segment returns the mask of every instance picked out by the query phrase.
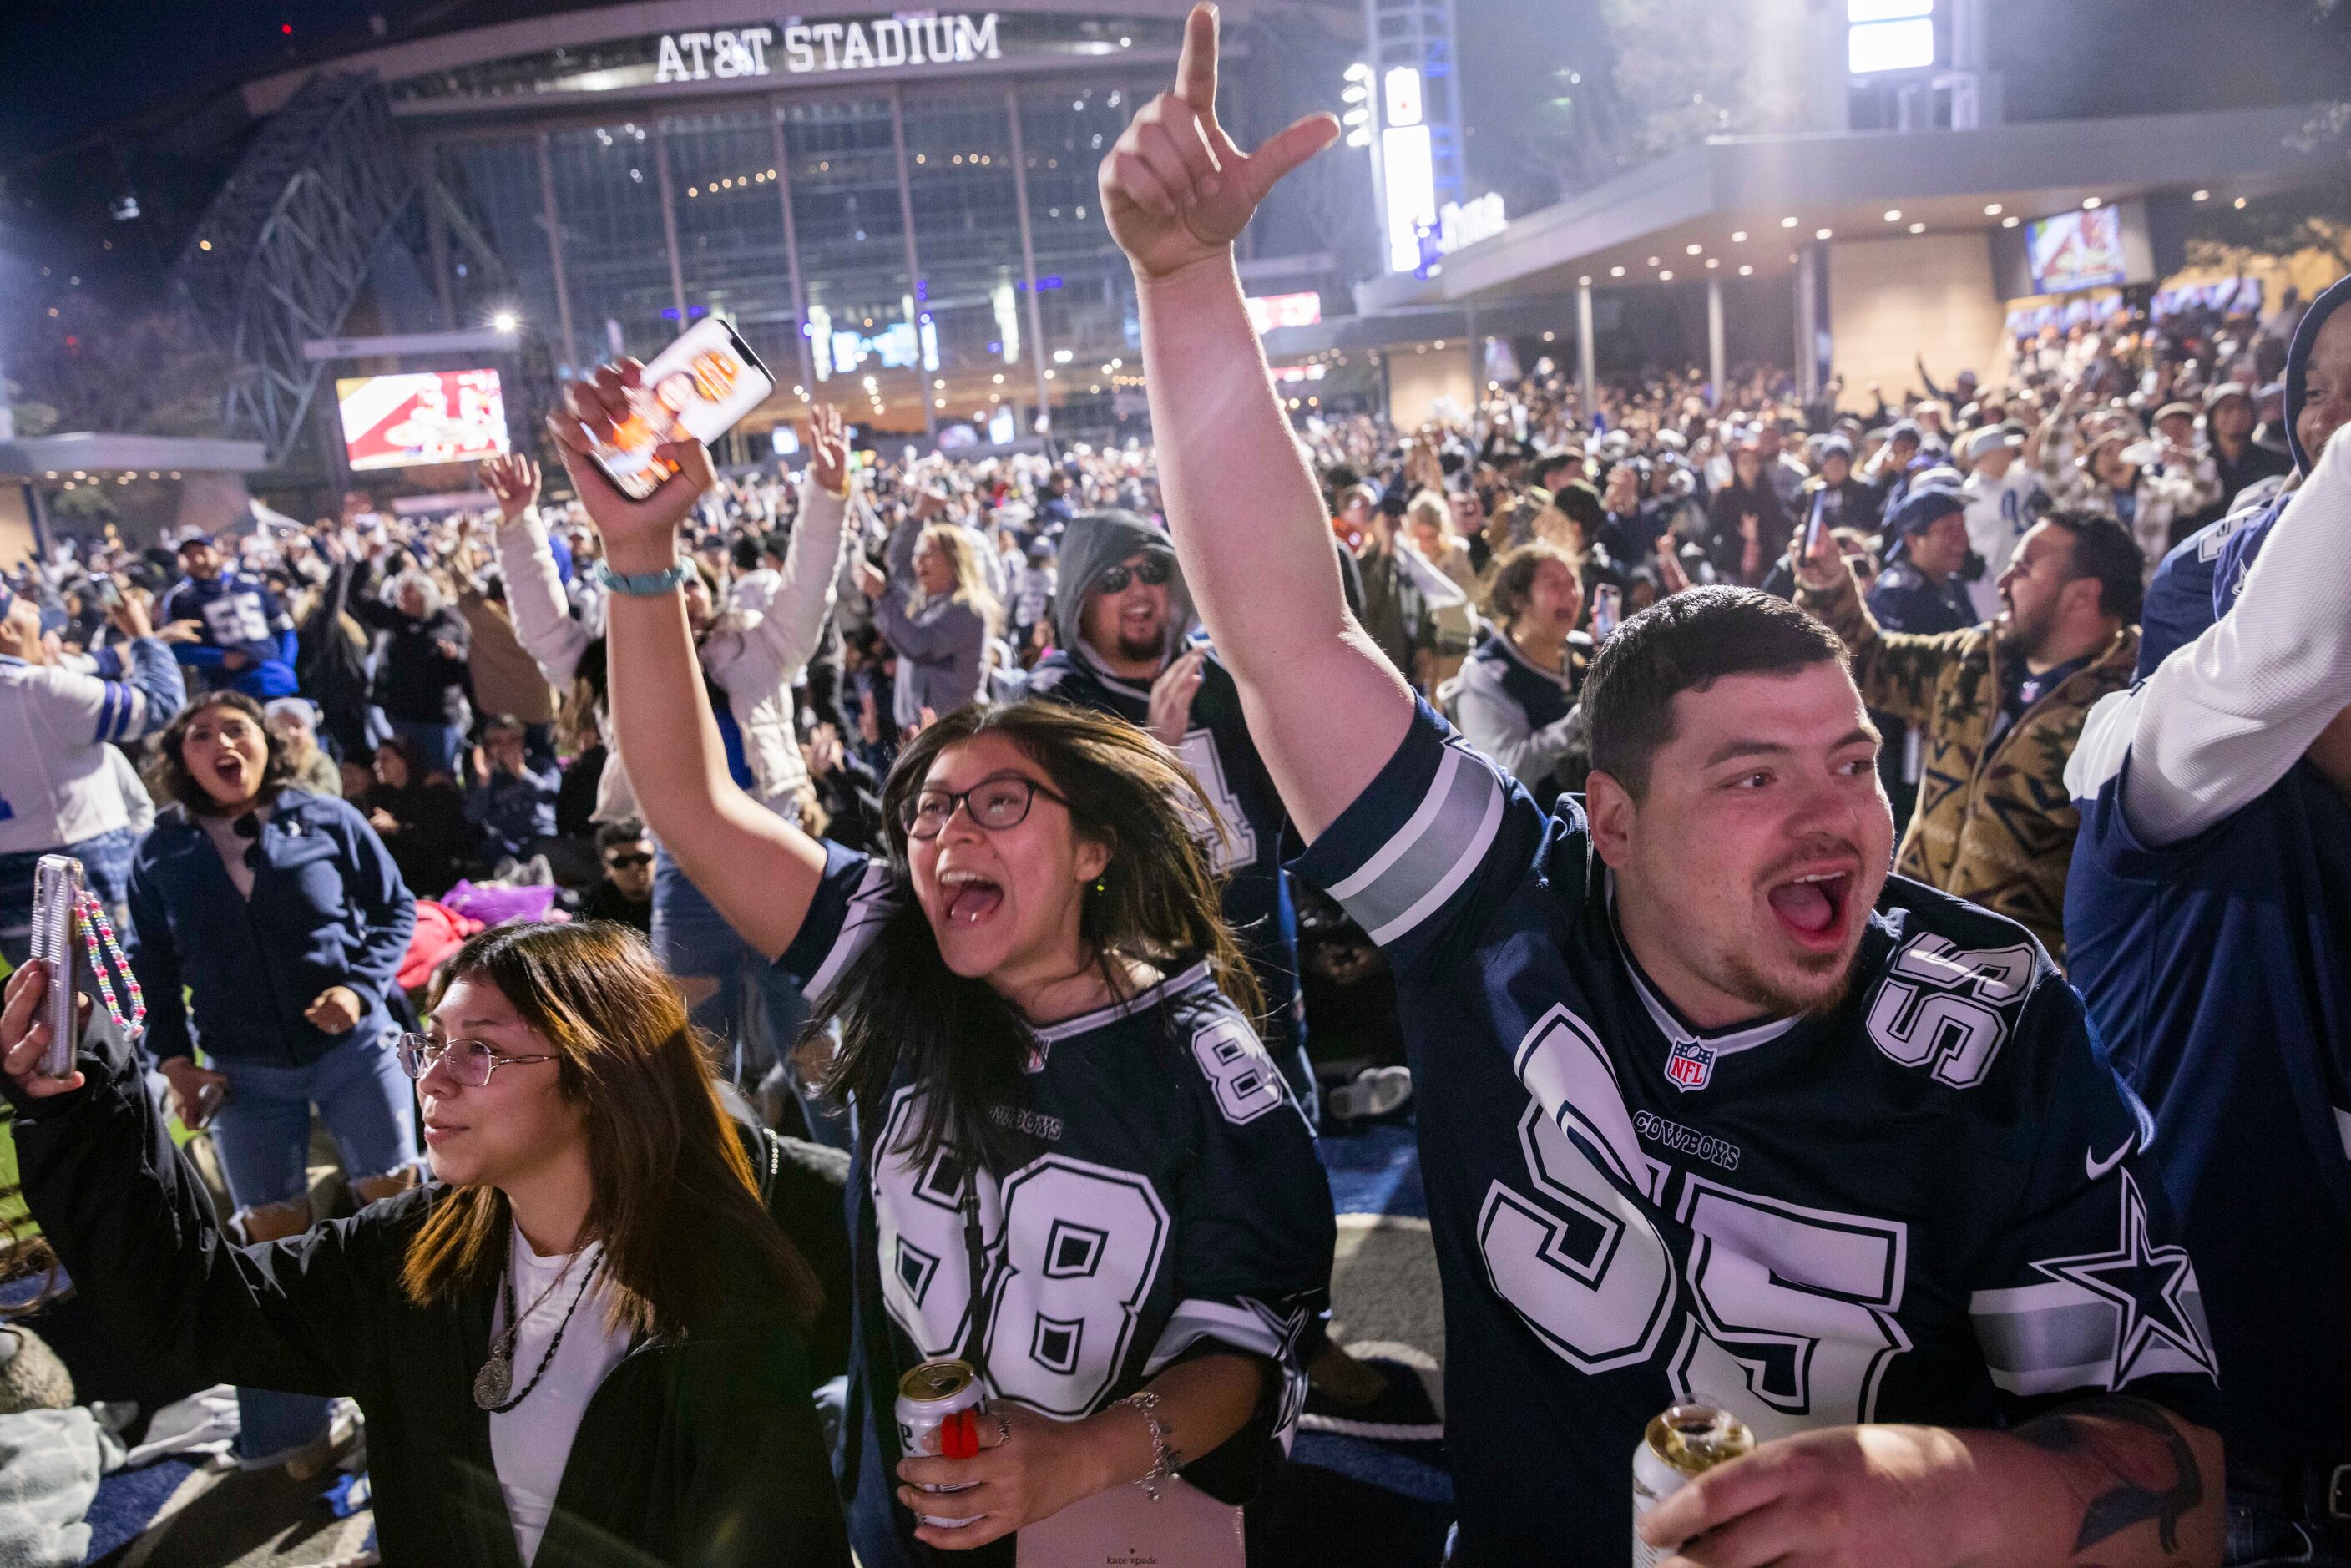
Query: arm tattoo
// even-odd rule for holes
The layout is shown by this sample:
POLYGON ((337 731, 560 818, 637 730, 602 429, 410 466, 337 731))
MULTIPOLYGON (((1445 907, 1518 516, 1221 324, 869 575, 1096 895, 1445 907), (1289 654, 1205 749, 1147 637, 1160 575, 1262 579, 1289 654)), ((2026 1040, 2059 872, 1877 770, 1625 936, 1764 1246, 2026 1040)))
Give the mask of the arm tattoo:
POLYGON ((2179 1523, 2202 1503, 2205 1489, 2194 1451, 2165 1409, 2148 1401, 2123 1396, 2102 1396, 2075 1402, 2049 1416, 2015 1429, 2014 1436, 2046 1452, 2086 1458, 2107 1473, 2114 1484, 2087 1500, 2074 1550, 2078 1553, 2142 1521, 2156 1521, 2161 1550, 2168 1555, 2177 1552, 2179 1523), (2101 1420, 2120 1422, 2161 1438, 2167 1452, 2159 1461, 2135 1442, 2130 1452, 2093 1423, 2101 1420))

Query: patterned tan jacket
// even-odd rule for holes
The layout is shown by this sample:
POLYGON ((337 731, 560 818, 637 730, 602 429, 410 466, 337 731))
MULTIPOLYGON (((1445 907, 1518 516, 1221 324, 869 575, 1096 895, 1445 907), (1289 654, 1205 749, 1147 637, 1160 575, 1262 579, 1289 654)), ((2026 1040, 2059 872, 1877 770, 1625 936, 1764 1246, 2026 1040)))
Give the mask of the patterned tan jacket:
POLYGON ((2028 708, 1995 742, 1991 733, 2000 710, 1999 646, 1990 623, 1935 636, 1880 632, 1849 576, 1825 592, 1800 588, 1796 601, 1834 629, 1851 652, 1854 675, 1867 706, 1919 726, 1924 752, 1917 808, 1898 851, 1897 871, 2022 923, 2063 963, 2064 887, 2080 820, 2064 784, 2064 773, 2090 707, 2102 696, 2129 686, 2137 660, 2139 630, 2125 626, 2100 653, 2028 708))

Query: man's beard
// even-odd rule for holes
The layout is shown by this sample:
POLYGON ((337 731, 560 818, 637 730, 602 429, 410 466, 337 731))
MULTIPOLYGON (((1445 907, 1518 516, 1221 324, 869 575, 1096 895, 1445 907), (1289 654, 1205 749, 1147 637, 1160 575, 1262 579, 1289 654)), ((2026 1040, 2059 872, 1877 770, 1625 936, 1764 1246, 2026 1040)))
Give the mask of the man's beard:
POLYGON ((2039 659, 2048 640, 2051 630, 2050 619, 2046 616, 2028 622, 2012 605, 2005 605, 2009 622, 2003 653, 2029 661, 2039 659))
POLYGON ((1123 621, 1117 639, 1119 657, 1123 661, 1140 662, 1158 658, 1164 651, 1165 637, 1162 629, 1155 623, 1147 634, 1129 633, 1123 621))
POLYGON ((1726 957, 1724 977, 1718 982, 1723 990, 1755 1004, 1761 1010, 1777 1018, 1799 1017, 1816 1020, 1832 1015, 1843 1005, 1852 990, 1859 955, 1857 949, 1848 953, 1807 956, 1798 960, 1798 967, 1816 975, 1834 972, 1834 979, 1823 991, 1795 992, 1760 973, 1740 955, 1726 957))

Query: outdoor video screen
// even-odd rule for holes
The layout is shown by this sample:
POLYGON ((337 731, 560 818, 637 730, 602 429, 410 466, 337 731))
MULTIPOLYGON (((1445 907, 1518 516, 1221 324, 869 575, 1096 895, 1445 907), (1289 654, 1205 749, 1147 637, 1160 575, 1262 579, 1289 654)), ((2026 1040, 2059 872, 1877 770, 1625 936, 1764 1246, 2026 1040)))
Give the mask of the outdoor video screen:
POLYGON ((2120 210, 2108 206, 2072 212, 2031 223, 2026 227, 2029 263, 2034 292, 2048 295, 2124 284, 2127 277, 2120 210))
POLYGON ((509 443, 498 372, 484 369, 340 379, 336 386, 350 467, 356 472, 423 465, 473 462, 508 452, 509 443))

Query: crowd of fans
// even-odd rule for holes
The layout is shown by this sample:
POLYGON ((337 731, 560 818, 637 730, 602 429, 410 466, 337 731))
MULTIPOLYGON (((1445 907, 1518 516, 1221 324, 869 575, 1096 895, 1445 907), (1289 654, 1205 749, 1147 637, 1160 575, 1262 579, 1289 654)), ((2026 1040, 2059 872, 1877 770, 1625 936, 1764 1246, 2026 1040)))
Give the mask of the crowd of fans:
MULTIPOLYGON (((37 1214, 108 1140, 149 1150, 165 1134, 136 1066, 157 1071, 181 1129, 206 1132, 235 1239, 286 1242, 319 1222, 306 1171, 315 1111, 361 1205, 410 1193, 429 1144, 440 1182, 507 1194, 507 1207, 395 1207, 410 1261, 343 1230, 365 1290, 286 1252, 235 1287, 173 1248, 212 1198, 182 1169, 154 1214, 88 1221, 140 1266, 100 1263, 95 1235, 56 1241, 113 1291, 202 1303, 144 1320, 159 1354, 242 1384, 242 1458, 312 1473, 350 1446, 330 1395, 401 1413, 374 1453, 386 1548, 465 1534, 399 1490, 479 1445, 411 1380, 474 1372, 381 1302, 486 1295, 516 1234, 491 1364, 553 1377, 536 1408, 485 1396, 496 1475, 523 1557, 603 1527, 669 1561, 841 1561, 841 1508, 812 1421, 760 1421, 758 1402, 846 1368, 866 1393, 830 1414, 849 1535, 868 1564, 992 1540, 1087 1494, 1071 1477, 1185 1474, 1212 1497, 1244 1499, 1304 1406, 1377 1427, 1400 1391, 1321 1337, 1332 1221, 1304 1125, 1255 1120, 1287 1097, 1327 1132, 1412 1105, 1411 1034, 1434 972, 1517 961, 1410 935, 1460 882, 1383 905, 1415 851, 1345 862, 1340 842, 1443 719, 1505 782, 1479 787, 1602 835, 1625 793, 1624 737, 1586 689, 1637 657, 1625 623, 1663 602, 1768 641, 1754 590, 1809 612, 1869 709, 1900 875, 2015 924, 2079 985, 2113 1061, 2150 1103, 2172 1229, 2202 1267, 2202 1304, 2174 1346, 2210 1377, 2203 1322, 2220 1345, 2223 1403, 2169 1406, 2228 1437, 2230 1502, 2340 1551, 2346 1301, 2335 1156, 2351 1160, 2343 1033, 2310 1037, 2344 959, 2234 1004, 2297 1042, 2271 1130, 2327 1134, 2254 1199, 2230 1140, 2260 1119, 2198 1115, 2171 1078, 2220 1072, 2191 995, 2201 977, 2164 922, 2203 919, 2227 943, 2229 898, 2295 897, 2238 989, 2342 936, 2315 909, 2340 901, 2344 594, 2250 570, 2264 541, 2308 570, 2341 557, 2343 457, 2318 462, 2351 407, 2351 318, 2341 284, 2305 309, 2116 319, 2022 340, 2001 374, 1802 402, 1781 371, 1625 378, 1587 405, 1552 364, 1416 428, 1313 416, 1289 429, 1328 535, 1250 559, 1250 528, 1203 463, 1287 486, 1262 429, 1165 413, 1199 368, 1146 323, 1160 442, 962 457, 897 454, 817 411, 798 474, 764 464, 625 503, 566 444, 563 495, 520 455, 487 465, 480 507, 408 517, 355 491, 331 518, 162 540, 79 538, 8 571, 0 603, 0 956, 23 965, 37 857, 78 857, 146 998, 143 1058, 108 1061, 126 1092, 59 1116, 14 1081, 37 1214), (1137 1138, 1174 1140, 1148 1180, 1194 1194, 1168 1224, 1186 1277, 1128 1303, 1144 1325, 1115 1352, 1069 1345, 1060 1383, 996 1369, 1005 1460, 982 1473, 902 1455, 877 1409, 913 1359, 962 1353, 1017 1200, 941 1153, 1003 1173, 1013 1132, 1132 1166, 1068 1067, 1110 1076, 1137 1138), (1315 618, 1326 570, 1378 680, 1333 665, 1334 711, 1399 681, 1425 708, 1376 783, 1403 718, 1326 802, 1269 668, 1315 618), (744 1339, 676 1354, 618 1411, 587 1398, 641 1344, 714 1312, 806 1312, 820 1293, 858 1303, 861 1338, 831 1358, 744 1339), (2255 878, 2303 854, 2287 886, 2203 887, 2201 915, 2130 903, 2168 845, 2217 834, 2289 786, 2314 793, 2242 859, 2255 878), (679 1466, 753 1429, 766 1491, 728 1481, 705 1499, 684 1471, 627 1480, 633 1422, 679 1466), (798 1160, 852 1185, 846 1264, 832 1270, 833 1228, 773 1198, 772 1167, 798 1160), (2279 1247, 2324 1251, 2298 1332, 2248 1298, 2270 1266, 2246 1226, 2279 1247), (923 1523, 914 1486, 979 1477, 995 1529, 923 1523), (2333 1345, 2277 1379, 2231 1342, 2258 1328, 2333 1345), (1140 1080, 1165 1029, 1206 1074, 1198 1101, 1140 1080), (680 1260, 676 1225, 736 1238, 754 1269, 680 1260), (1092 1453, 1035 1412, 1096 1420, 1140 1412, 1092 1453), (705 1556, 751 1518, 789 1552, 705 1556), (2281 645, 2262 661, 2231 628, 2259 602, 2281 645), (684 1385, 734 1391, 672 1432, 684 1385), (575 1459, 532 1446, 551 1404, 575 1459), (282 1296, 255 1336, 238 1293, 282 1296), (283 1302, 348 1322, 290 1330, 283 1302), (988 1102, 1028 1073, 1031 1110, 988 1102), (563 1336, 590 1285, 601 1317, 563 1336)), ((1146 281, 1162 276, 1146 134, 1119 234, 1146 281)), ((1764 666, 1686 649, 1646 675, 1670 696, 1764 666)), ((2036 961, 2027 942, 2012 968, 1962 952, 1986 1000, 2021 996, 2036 961)), ((1510 1528, 1479 1531, 1463 1483, 1464 1562, 1517 1561, 1510 1528)), ((569 429, 604 418, 621 372, 574 391, 569 429)), ((1710 1070, 1703 1019, 1659 1025, 1710 1070)), ((29 1040, 31 982, 17 981, 8 1045, 29 1040)), ((1955 1044, 1917 1025, 1921 1062, 1955 1044)))

